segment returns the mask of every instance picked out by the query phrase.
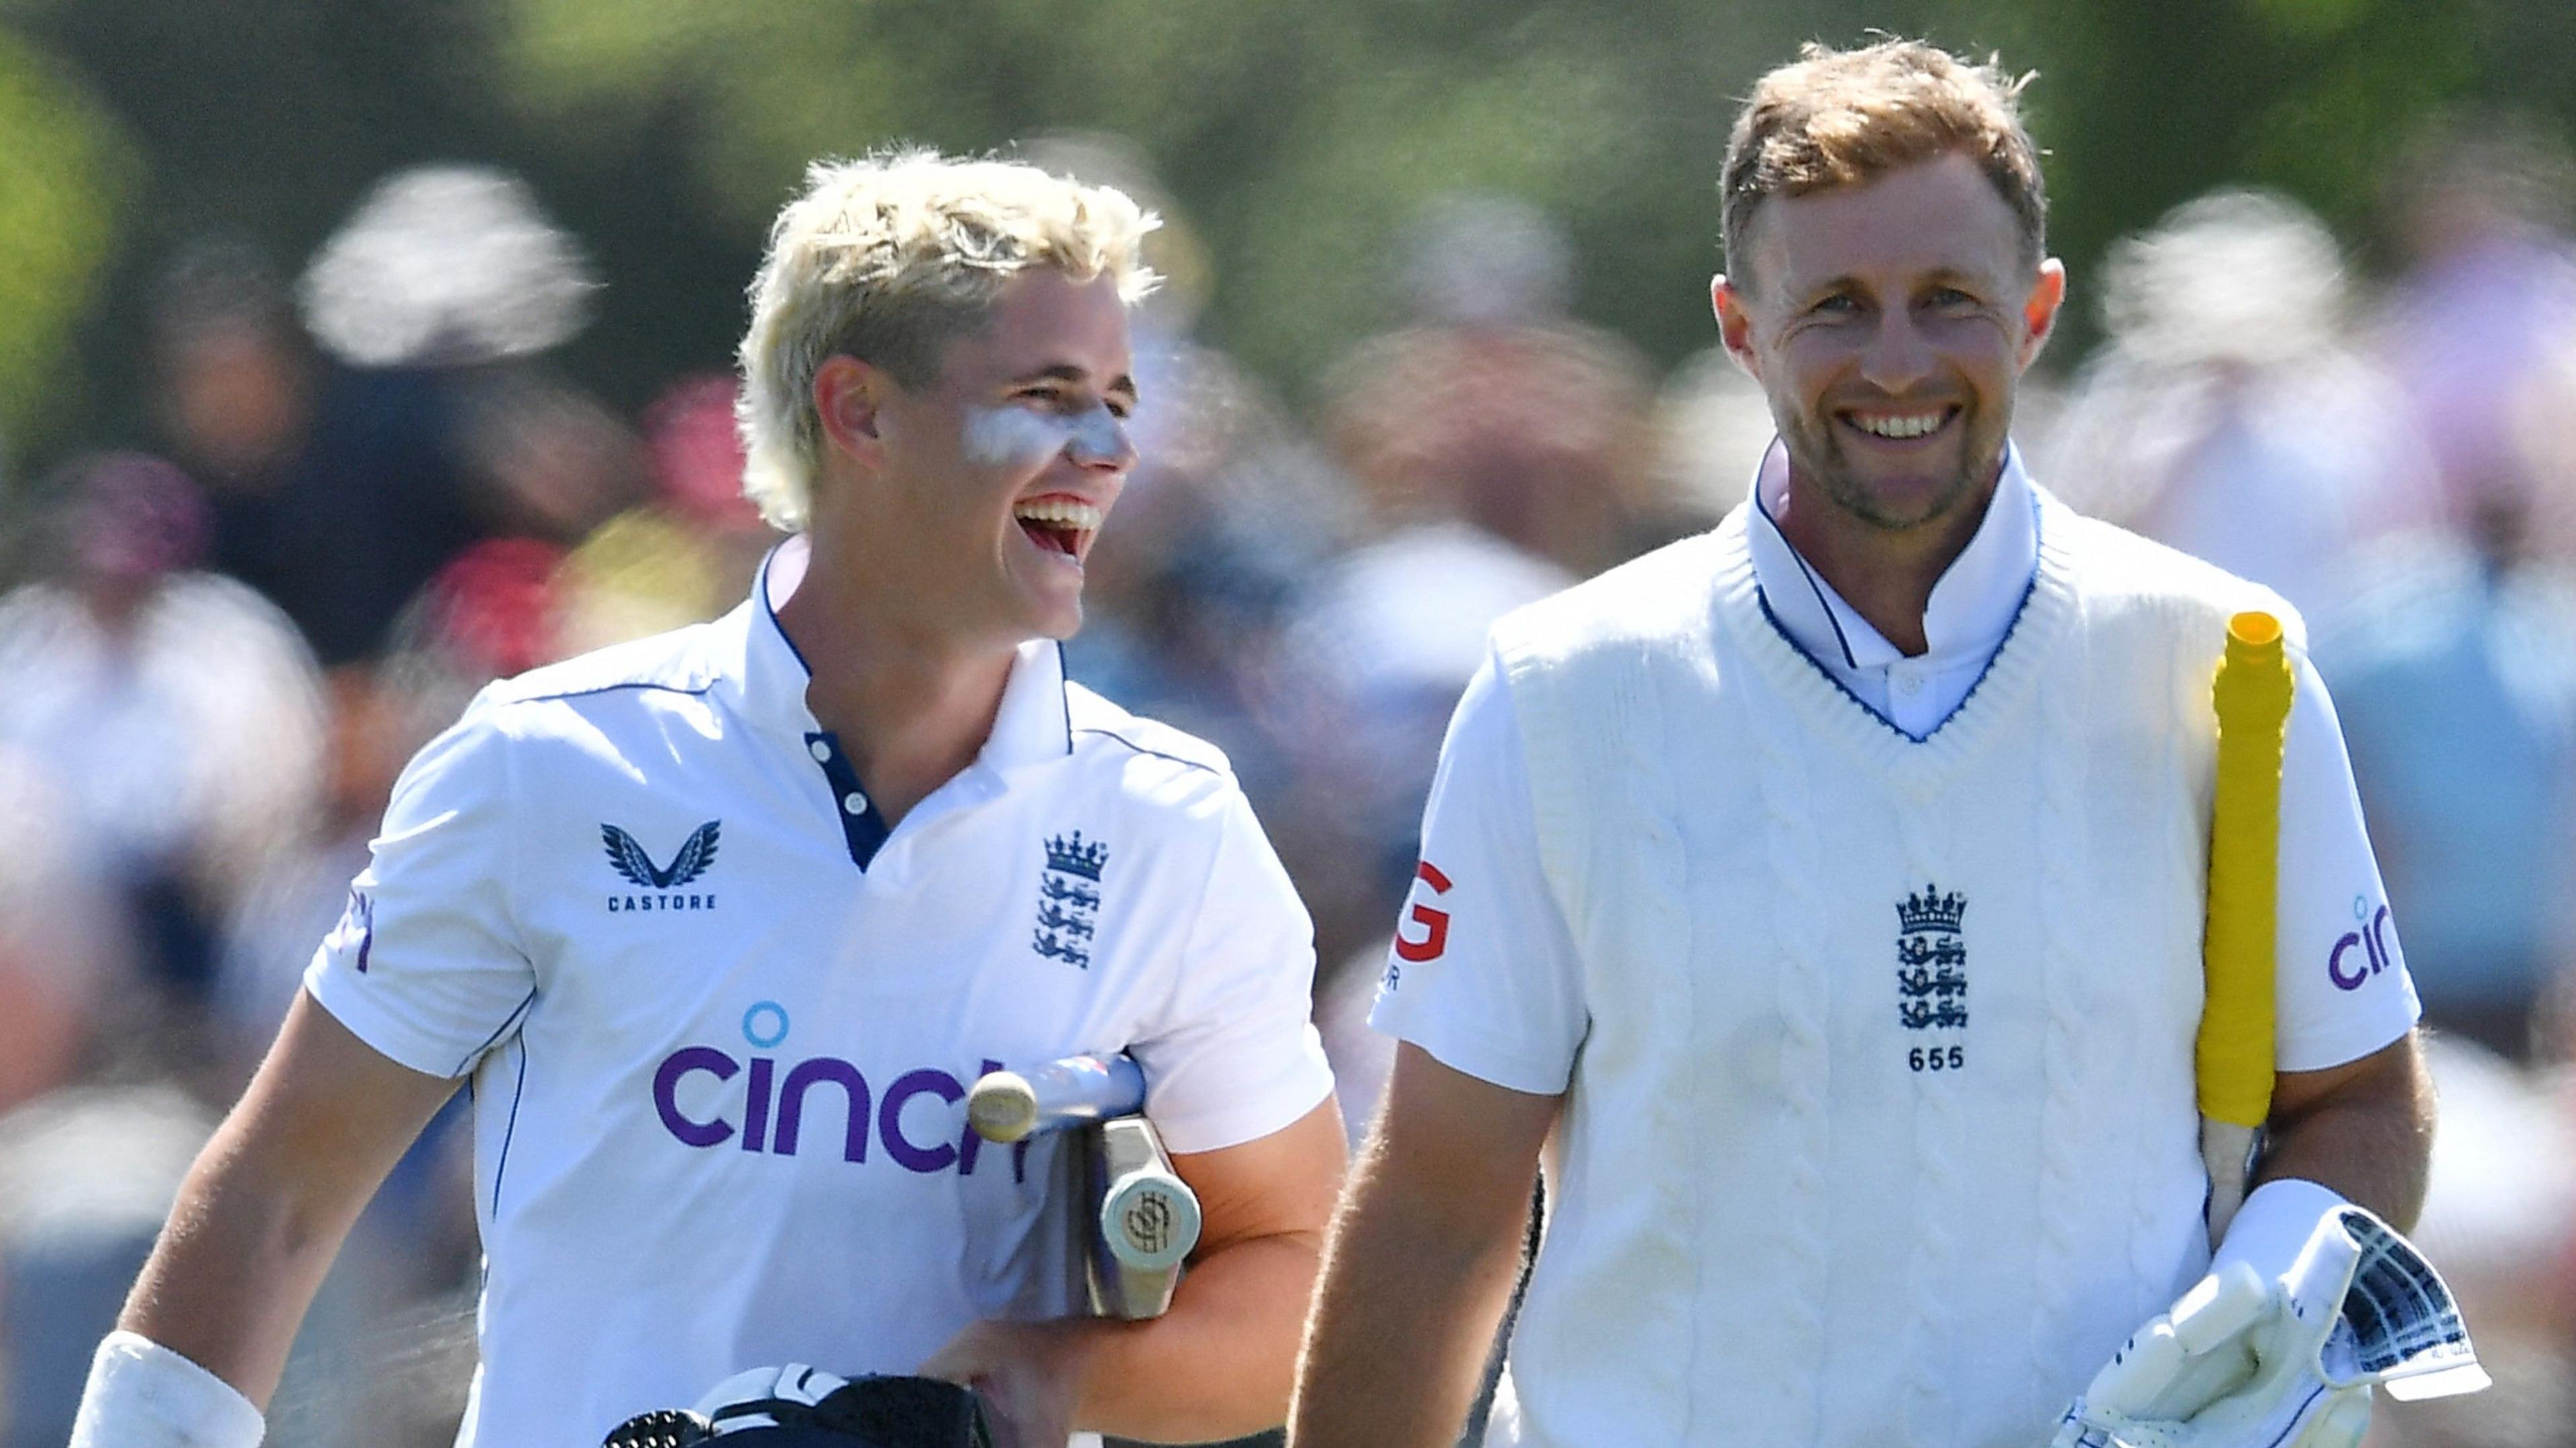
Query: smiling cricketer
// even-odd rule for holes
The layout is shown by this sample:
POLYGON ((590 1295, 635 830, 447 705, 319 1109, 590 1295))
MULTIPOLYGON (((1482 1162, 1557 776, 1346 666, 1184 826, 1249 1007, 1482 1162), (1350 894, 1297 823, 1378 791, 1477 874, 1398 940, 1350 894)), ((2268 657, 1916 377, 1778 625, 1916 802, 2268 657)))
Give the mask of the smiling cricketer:
POLYGON ((1372 1018, 1402 1041, 1387 1102, 1336 1223, 1291 1423, 1297 1448, 1381 1448, 1454 1442, 1514 1278, 1533 1173, 1544 1170, 1548 1208, 1487 1441, 1578 1448, 1638 1443, 2035 1448, 2042 1444, 2348 1444, 2374 1372, 2327 1342, 2351 1314, 2329 1269, 2367 1254, 2359 1221, 2410 1223, 2422 1196, 2432 1120, 2410 986, 2330 705, 2289 608, 2263 588, 2068 510, 2028 471, 2009 434, 2016 388, 2058 320, 2067 279, 2044 245, 2045 191, 2013 79, 1917 42, 1892 40, 1845 53, 1818 47, 1761 79, 1737 120, 1722 172, 1724 272, 1711 291, 1720 338, 1765 392, 1780 437, 1720 525, 1504 619, 1452 722, 1425 824, 1422 861, 1372 1018), (2211 685, 2233 615, 2259 609, 2283 622, 2294 697, 2280 751, 2276 1002, 2268 1115, 2252 1193, 2213 1256, 2195 1091, 2215 747, 2211 685), (2253 1293, 2206 1291, 2216 1314, 2174 1307, 2216 1264, 2251 1261, 2253 1293), (2162 1344, 2156 1379, 2092 1386, 2138 1343, 2162 1344), (2209 1436, 2286 1404, 2298 1433, 2209 1436))

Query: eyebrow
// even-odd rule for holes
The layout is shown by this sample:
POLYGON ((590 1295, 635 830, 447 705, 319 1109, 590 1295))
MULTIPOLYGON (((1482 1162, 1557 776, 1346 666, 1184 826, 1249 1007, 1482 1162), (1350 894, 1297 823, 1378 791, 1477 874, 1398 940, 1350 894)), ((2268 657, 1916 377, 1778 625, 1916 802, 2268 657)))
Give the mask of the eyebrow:
MULTIPOLYGON (((1069 363, 1058 363, 1023 375, 1015 379, 1015 384, 1044 380, 1081 384, 1089 381, 1091 375, 1085 368, 1069 363)), ((1103 388, 1104 392, 1121 394, 1133 400, 1138 394, 1138 389, 1131 375, 1122 373, 1108 382, 1103 388)))
MULTIPOLYGON (((1857 275, 1846 273, 1810 285, 1790 295, 1794 305, 1805 306, 1839 292, 1850 290, 1868 291, 1868 287, 1857 275)), ((1928 272, 1915 280, 1917 284, 1934 286, 1964 284, 1983 289, 1991 289, 1992 281, 1954 267, 1944 266, 1928 272)))
POLYGON ((1856 289, 1867 290, 1856 276, 1845 274, 1809 285, 1788 294, 1797 305, 1804 305, 1838 292, 1856 289))

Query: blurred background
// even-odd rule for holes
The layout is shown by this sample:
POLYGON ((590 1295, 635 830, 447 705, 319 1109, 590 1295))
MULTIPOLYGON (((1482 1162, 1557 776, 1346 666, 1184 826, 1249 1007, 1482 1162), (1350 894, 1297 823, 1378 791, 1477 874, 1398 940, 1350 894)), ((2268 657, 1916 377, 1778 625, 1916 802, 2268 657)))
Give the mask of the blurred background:
MULTIPOLYGON (((958 0, 0 0, 0 1448, 61 1443, 85 1366, 196 1148, 243 1081, 358 866, 396 770, 488 678, 730 608, 773 538, 737 498, 729 361, 766 225, 809 159, 901 141, 1014 154, 1133 191, 1167 218, 1153 260, 1173 281, 1140 318, 1144 461, 1097 555, 1075 676, 1228 749, 1317 917, 1319 1010, 1357 1131, 1387 1058, 1360 1023, 1405 880, 1440 731, 1496 614, 1712 521, 1739 499, 1770 431, 1760 396, 1710 346, 1717 165, 1736 96, 1804 39, 1912 33, 2025 70, 2075 300, 2017 421, 2034 474, 2070 500, 2276 586, 2303 609, 2343 718, 2406 948, 2433 1023, 2446 1114, 2423 1239, 2460 1288, 2500 1387, 2478 1399, 2382 1413, 2376 1444, 2576 1444, 2576 1175, 2566 1068, 2576 821, 2576 9, 2557 0, 1591 0, 1101 0, 1077 8, 958 0)), ((452 1119, 406 1161, 326 1287, 272 1416, 278 1445, 444 1444, 464 1400, 476 1251, 452 1119)))

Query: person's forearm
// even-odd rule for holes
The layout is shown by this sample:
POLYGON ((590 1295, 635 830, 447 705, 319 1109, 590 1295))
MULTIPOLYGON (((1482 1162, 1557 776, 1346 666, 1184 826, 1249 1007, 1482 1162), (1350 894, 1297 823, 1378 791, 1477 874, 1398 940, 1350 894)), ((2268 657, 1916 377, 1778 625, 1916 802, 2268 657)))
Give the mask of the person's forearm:
POLYGON ((1320 1232, 1243 1239, 1209 1255, 1188 1269, 1165 1315, 1140 1323, 1099 1323, 1082 1371, 1075 1421, 1082 1427, 1122 1437, 1158 1442, 1203 1442, 1235 1438, 1280 1425, 1286 1416, 1298 1340, 1321 1254, 1320 1232))
POLYGON ((1455 1442, 1472 1404, 1519 1262, 1518 1205, 1530 1199, 1525 1185, 1510 1210, 1483 1212, 1475 1222, 1457 1222, 1441 1204, 1421 1196, 1378 1155, 1369 1161, 1335 1225, 1300 1369, 1289 1438, 1294 1448, 1445 1448, 1455 1442))
POLYGON ((178 1353, 222 1378, 263 1410, 274 1391, 298 1326, 355 1214, 322 1217, 301 1202, 291 1186, 271 1179, 272 1164, 244 1144, 235 1123, 218 1132, 190 1172, 165 1229, 125 1305, 118 1324, 178 1353))
POLYGON ((455 1082, 405 1069, 366 1045, 300 991, 270 1052, 245 1094, 192 1166, 166 1227, 126 1303, 119 1325, 193 1361, 263 1408, 275 1387, 302 1317, 350 1226, 400 1155, 455 1089, 455 1082))

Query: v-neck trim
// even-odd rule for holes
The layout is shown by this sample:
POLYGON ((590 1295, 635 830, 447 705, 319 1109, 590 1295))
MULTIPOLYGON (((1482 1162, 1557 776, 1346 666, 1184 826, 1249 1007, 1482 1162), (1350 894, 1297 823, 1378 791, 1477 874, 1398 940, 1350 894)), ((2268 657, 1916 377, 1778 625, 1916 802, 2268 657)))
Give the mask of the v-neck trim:
POLYGON ((1789 633, 1774 615, 1756 577, 1747 536, 1749 506, 1739 506, 1718 529, 1720 553, 1712 605, 1720 629, 1759 670, 1770 685, 1804 710, 1820 730, 1875 767, 1928 785, 1945 776, 1997 732, 1996 720, 2022 708, 2040 680, 2042 661, 2058 647, 2077 611, 2066 554, 2067 518, 2036 485, 2031 491, 2038 510, 2038 561, 2002 641, 1961 703, 1924 737, 1910 735, 1859 698, 1789 633))

